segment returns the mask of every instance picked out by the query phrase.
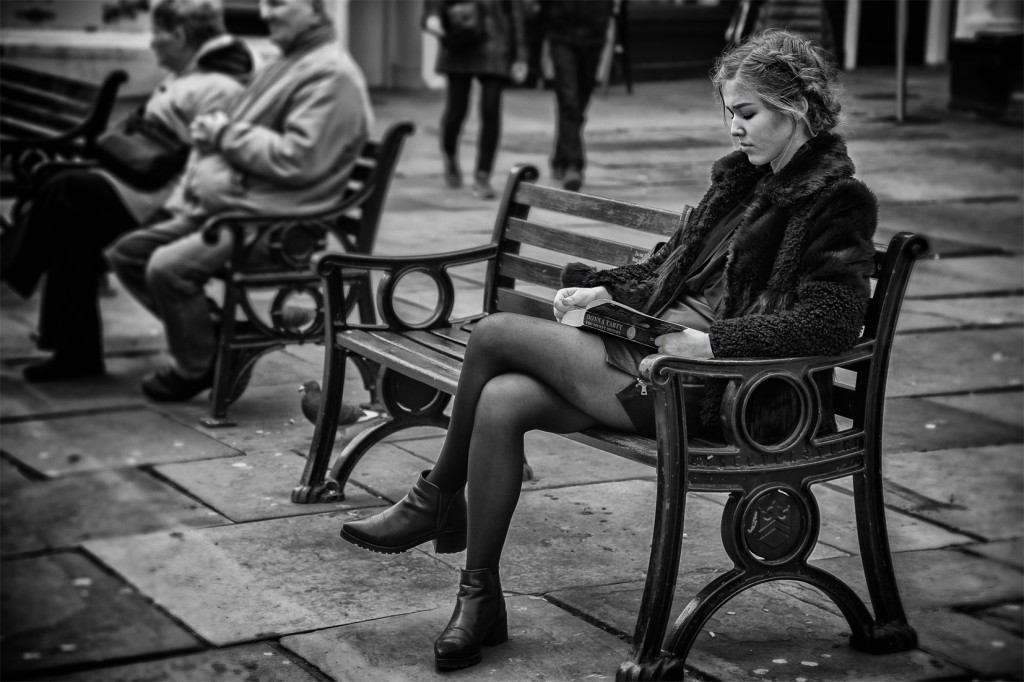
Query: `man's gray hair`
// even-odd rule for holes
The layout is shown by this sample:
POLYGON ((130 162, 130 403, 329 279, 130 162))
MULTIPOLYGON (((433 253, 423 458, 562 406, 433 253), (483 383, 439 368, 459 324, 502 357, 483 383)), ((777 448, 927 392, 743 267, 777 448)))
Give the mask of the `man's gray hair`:
POLYGON ((223 6, 222 0, 157 0, 152 11, 152 20, 154 25, 162 30, 172 31, 179 28, 183 30, 186 43, 197 49, 209 40, 225 33, 223 6))

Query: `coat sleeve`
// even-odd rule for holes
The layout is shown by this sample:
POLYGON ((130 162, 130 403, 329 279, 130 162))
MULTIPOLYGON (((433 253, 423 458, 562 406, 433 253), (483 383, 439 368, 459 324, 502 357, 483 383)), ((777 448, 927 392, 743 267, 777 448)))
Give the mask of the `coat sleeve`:
POLYGON ((715 357, 773 357, 831 355, 845 351, 854 345, 861 334, 870 294, 869 278, 873 270, 874 248, 872 239, 877 222, 877 202, 868 188, 855 179, 838 182, 818 200, 808 215, 809 235, 799 259, 799 280, 790 300, 777 307, 770 304, 772 293, 767 291, 757 301, 764 310, 754 309, 734 318, 716 321, 709 330, 712 349, 715 357))
POLYGON ((682 239, 683 228, 678 228, 670 240, 638 263, 602 270, 577 262, 567 264, 563 269, 561 276, 562 287, 590 287, 605 286, 613 300, 637 309, 642 309, 646 304, 651 294, 660 266, 678 246, 682 239))
POLYGON ((299 187, 318 180, 331 171, 338 158, 336 151, 364 135, 366 122, 363 110, 363 99, 354 80, 341 71, 318 72, 293 91, 280 131, 247 122, 232 123, 225 127, 219 141, 219 150, 230 163, 243 171, 286 187, 299 187))

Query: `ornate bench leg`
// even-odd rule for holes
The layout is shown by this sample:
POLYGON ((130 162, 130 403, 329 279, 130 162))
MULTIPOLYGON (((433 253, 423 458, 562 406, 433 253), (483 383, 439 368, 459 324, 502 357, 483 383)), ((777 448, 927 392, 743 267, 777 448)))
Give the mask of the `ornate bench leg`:
POLYGON ((658 469, 656 510, 647 578, 637 619, 631 651, 631 660, 621 664, 615 677, 619 680, 671 680, 682 679, 684 658, 663 655, 662 645, 671 607, 677 577, 684 525, 686 494, 686 448, 678 446, 680 441, 670 438, 663 440, 669 450, 661 457, 658 469))
POLYGON ((227 408, 230 402, 229 398, 235 378, 234 373, 238 369, 234 366, 235 355, 230 346, 234 331, 233 307, 223 313, 222 325, 219 337, 214 382, 210 392, 211 408, 210 416, 199 419, 203 425, 209 427, 220 427, 235 426, 235 421, 227 418, 227 408))
POLYGON ((851 646, 872 653, 890 653, 909 650, 917 647, 917 633, 907 620, 896 580, 888 539, 880 471, 870 465, 871 458, 866 472, 854 475, 854 490, 859 544, 866 581, 874 610, 876 623, 867 637, 858 637, 855 630, 851 638, 851 646))
POLYGON ((346 352, 336 346, 332 346, 325 354, 325 362, 321 404, 308 457, 299 485, 292 490, 291 500, 296 503, 312 503, 340 499, 344 499, 343 493, 334 481, 324 481, 337 431, 344 387, 346 352))

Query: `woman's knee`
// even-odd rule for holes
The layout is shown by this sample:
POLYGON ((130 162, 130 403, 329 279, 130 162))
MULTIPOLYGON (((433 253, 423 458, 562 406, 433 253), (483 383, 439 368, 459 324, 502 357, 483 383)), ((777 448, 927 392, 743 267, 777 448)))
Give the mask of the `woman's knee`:
POLYGON ((525 376, 514 374, 502 374, 487 382, 481 392, 477 404, 474 424, 476 429, 484 431, 491 438, 503 433, 523 433, 534 428, 531 424, 531 416, 536 410, 536 392, 530 380, 525 376))

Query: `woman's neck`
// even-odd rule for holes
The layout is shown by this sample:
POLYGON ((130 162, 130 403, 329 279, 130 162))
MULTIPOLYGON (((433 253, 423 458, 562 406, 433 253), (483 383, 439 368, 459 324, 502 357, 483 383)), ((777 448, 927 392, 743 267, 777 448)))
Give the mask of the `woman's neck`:
POLYGON ((802 122, 794 123, 794 132, 782 153, 770 162, 773 173, 777 174, 784 168, 796 153, 811 137, 808 132, 806 126, 802 122))

